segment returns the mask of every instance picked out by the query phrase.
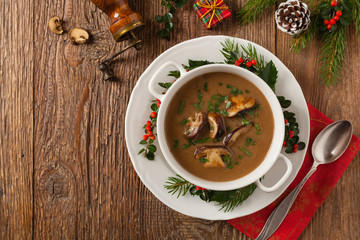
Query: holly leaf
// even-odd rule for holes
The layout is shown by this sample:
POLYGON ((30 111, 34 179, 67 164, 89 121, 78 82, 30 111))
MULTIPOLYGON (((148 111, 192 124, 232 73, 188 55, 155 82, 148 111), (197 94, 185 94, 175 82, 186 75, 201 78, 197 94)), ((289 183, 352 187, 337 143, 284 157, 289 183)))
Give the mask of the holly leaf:
POLYGON ((176 78, 180 78, 180 71, 178 70, 173 70, 175 71, 170 71, 168 75, 168 76, 172 76, 176 78))
POLYGON ((172 86, 172 82, 160 83, 162 82, 158 83, 159 85, 160 86, 166 89, 168 89, 172 86))
POLYGON ((259 77, 263 79, 269 86, 274 92, 275 90, 275 85, 277 81, 277 76, 278 72, 273 62, 271 61, 269 62, 268 62, 264 69, 259 73, 259 77))
POLYGON ((189 65, 188 66, 184 65, 183 66, 185 69, 189 71, 194 69, 198 67, 210 64, 214 64, 214 62, 212 62, 205 60, 193 60, 189 59, 188 62, 189 65))

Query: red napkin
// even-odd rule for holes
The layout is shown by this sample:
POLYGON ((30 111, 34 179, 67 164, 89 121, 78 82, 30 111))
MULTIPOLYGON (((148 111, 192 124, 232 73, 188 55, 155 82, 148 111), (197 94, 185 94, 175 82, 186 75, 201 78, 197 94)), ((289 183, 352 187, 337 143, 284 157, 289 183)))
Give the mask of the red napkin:
MULTIPOLYGON (((278 229, 269 240, 289 239, 287 240, 297 239, 301 234, 314 215, 317 209, 320 207, 345 171, 352 160, 360 149, 360 138, 353 136, 348 148, 342 156, 336 161, 327 165, 322 165, 318 167, 316 172, 310 177, 300 192, 298 196, 284 221, 278 229)), ((298 184, 301 181, 312 166, 313 160, 310 150, 314 139, 320 131, 333 121, 308 103, 308 108, 310 116, 310 138, 307 152, 302 166, 297 176, 284 193, 274 202, 265 208, 255 213, 244 217, 228 220, 229 223, 249 237, 255 239, 259 234, 269 216, 274 209, 298 184)))

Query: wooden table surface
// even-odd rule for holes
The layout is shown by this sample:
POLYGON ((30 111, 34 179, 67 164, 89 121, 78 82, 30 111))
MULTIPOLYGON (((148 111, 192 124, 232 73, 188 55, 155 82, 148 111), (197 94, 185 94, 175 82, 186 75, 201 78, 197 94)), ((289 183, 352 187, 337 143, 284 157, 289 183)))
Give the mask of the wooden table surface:
MULTIPOLYGON (((103 82, 101 72, 96 68, 99 62, 123 47, 125 43, 115 43, 108 30, 108 17, 96 8, 90 1, 62 0, 27 1, 23 0, 0 0, 0 155, 0 239, 231 239, 248 239, 225 221, 206 221, 185 216, 174 211, 164 205, 142 184, 131 163, 124 138, 124 127, 125 113, 131 92, 141 74, 156 57, 170 47, 185 40, 207 35, 228 35, 247 39, 263 46, 279 57, 295 76, 303 90, 306 100, 334 120, 347 119, 353 122, 355 135, 360 136, 359 96, 360 82, 360 53, 354 30, 348 31, 344 68, 340 83, 335 87, 327 88, 319 83, 317 59, 320 43, 314 40, 300 55, 289 51, 289 36, 277 30, 273 19, 274 7, 251 25, 240 26, 234 14, 243 6, 244 1, 226 0, 234 15, 212 30, 206 30, 192 8, 192 0, 176 14, 175 30, 170 41, 160 39, 156 33, 160 26, 154 22, 154 16, 165 12, 159 1, 130 1, 130 6, 144 17, 146 27, 138 36, 145 40, 142 52, 131 50, 122 56, 120 63, 116 65, 116 73, 122 77, 121 82, 103 82), (83 45, 71 45, 66 34, 58 36, 48 30, 48 21, 54 14, 64 19, 66 31, 74 27, 82 27, 91 33, 92 43, 83 45)), ((357 155, 299 239, 360 239, 360 162, 357 155)))

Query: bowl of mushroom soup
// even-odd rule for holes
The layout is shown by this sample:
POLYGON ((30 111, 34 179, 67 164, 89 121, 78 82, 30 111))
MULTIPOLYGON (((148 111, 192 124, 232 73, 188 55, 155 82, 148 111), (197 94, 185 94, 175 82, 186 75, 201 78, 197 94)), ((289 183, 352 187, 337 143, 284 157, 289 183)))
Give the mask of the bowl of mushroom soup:
POLYGON ((223 64, 215 64, 203 66, 187 72, 178 64, 174 62, 167 62, 155 72, 148 85, 150 93, 162 102, 157 119, 157 132, 160 148, 167 162, 174 171, 193 184, 210 190, 230 190, 240 188, 254 183, 262 190, 268 192, 274 191, 282 185, 291 173, 292 163, 280 153, 284 136, 284 120, 281 107, 274 93, 266 83, 256 75, 249 71, 240 67, 223 64), (278 159, 285 162, 287 169, 282 177, 272 187, 264 186, 259 180, 273 165, 278 159), (177 67, 182 76, 174 83, 164 95, 157 86, 161 80, 160 73, 170 66, 177 67))

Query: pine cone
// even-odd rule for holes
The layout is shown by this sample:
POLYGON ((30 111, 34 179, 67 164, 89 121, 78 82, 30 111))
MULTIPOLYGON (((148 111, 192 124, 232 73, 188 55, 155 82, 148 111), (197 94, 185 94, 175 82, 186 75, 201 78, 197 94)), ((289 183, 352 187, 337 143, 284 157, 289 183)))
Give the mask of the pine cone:
POLYGON ((288 0, 288 1, 281 3, 275 13, 275 18, 278 28, 282 31, 287 33, 291 35, 295 35, 300 33, 305 30, 306 30, 310 23, 310 12, 307 5, 301 1, 295 0, 288 0))

